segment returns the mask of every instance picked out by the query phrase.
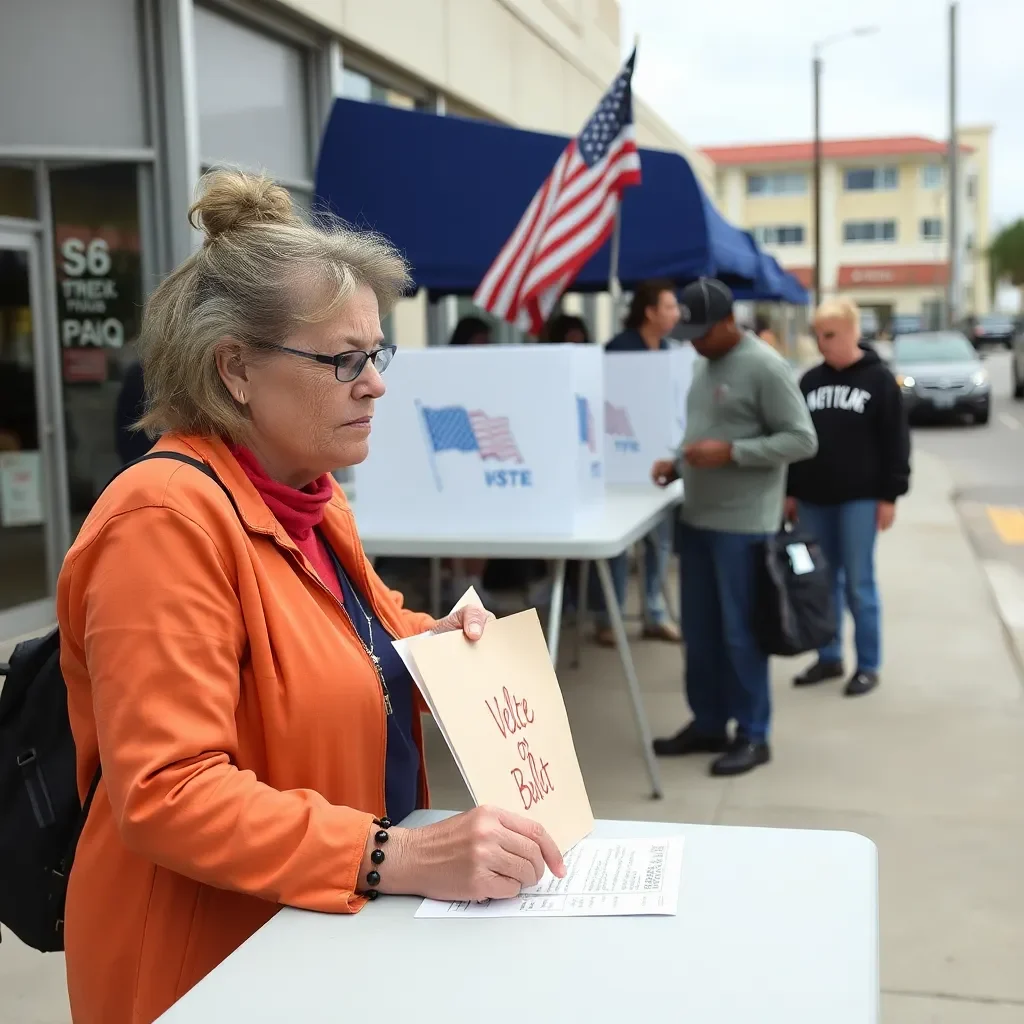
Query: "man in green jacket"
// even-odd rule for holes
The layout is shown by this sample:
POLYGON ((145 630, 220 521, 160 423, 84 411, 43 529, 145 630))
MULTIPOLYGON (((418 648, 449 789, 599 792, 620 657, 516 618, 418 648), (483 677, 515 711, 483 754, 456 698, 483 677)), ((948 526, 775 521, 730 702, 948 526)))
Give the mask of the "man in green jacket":
POLYGON ((659 460, 651 472, 656 483, 663 486, 681 477, 685 487, 679 535, 682 625, 686 643, 686 694, 694 719, 674 736, 654 741, 655 752, 663 757, 712 752, 720 755, 711 765, 712 775, 739 775, 771 760, 768 737, 771 715, 768 660, 753 633, 757 554, 763 540, 781 526, 787 465, 814 456, 818 443, 808 410, 789 365, 774 349, 736 324, 730 288, 716 279, 701 279, 684 288, 681 300, 684 321, 703 331, 692 343, 700 356, 688 397, 686 433, 678 460, 659 460), (727 732, 730 722, 737 724, 733 737, 727 732))

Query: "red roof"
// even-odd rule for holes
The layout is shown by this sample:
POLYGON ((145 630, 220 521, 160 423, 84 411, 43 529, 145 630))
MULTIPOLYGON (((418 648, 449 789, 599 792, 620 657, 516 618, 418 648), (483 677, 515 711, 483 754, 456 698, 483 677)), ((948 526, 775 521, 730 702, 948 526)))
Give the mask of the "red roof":
MULTIPOLYGON (((919 136, 904 136, 837 140, 824 140, 822 144, 823 159, 833 159, 898 156, 903 155, 944 155, 948 147, 946 142, 919 136)), ((778 163, 810 163, 813 159, 813 143, 809 141, 779 143, 757 143, 744 145, 704 147, 700 150, 718 166, 778 163)), ((972 152, 970 147, 962 145, 963 152, 972 152)))

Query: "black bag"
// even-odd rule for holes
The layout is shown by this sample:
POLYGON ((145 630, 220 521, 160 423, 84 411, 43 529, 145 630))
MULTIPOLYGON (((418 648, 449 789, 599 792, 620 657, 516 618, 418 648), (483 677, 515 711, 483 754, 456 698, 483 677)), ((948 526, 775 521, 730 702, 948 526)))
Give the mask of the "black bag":
MULTIPOLYGON (((67 693, 60 666, 60 642, 57 628, 44 636, 23 642, 15 648, 9 665, 0 665, 0 673, 7 677, 0 694, 0 921, 29 946, 43 952, 62 951, 66 888, 77 844, 102 773, 98 767, 83 805, 79 804, 76 776, 76 753, 67 713, 67 693)), ((190 464, 216 481, 231 496, 209 465, 175 452, 154 452, 125 465, 115 477, 137 463, 154 458, 170 459, 190 464)))
POLYGON ((769 655, 792 656, 823 647, 832 642, 837 630, 832 573, 816 539, 804 531, 788 526, 762 544, 757 570, 755 613, 755 634, 764 652, 769 655))

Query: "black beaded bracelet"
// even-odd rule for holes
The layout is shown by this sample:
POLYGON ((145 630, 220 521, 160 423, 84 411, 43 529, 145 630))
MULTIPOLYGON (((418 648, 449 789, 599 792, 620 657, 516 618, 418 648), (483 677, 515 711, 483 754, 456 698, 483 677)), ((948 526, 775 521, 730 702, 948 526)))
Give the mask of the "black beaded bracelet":
POLYGON ((374 835, 374 840, 379 846, 371 852, 370 858, 374 868, 369 871, 366 877, 366 882, 370 887, 364 894, 367 899, 371 901, 376 900, 380 894, 377 888, 380 882, 380 875, 377 869, 385 860, 385 853, 381 847, 389 840, 388 830, 392 824, 389 818, 385 817, 381 819, 373 819, 373 824, 378 826, 378 830, 374 835))

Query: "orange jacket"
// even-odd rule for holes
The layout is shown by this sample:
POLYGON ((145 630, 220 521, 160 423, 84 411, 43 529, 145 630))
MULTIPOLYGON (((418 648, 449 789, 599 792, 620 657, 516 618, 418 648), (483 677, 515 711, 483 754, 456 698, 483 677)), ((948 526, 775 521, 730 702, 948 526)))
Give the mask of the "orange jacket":
MULTIPOLYGON (((83 797, 100 760, 102 779, 80 841, 69 887, 65 937, 69 992, 75 1024, 143 1024, 150 1023, 269 919, 282 904, 328 912, 354 912, 361 907, 358 872, 372 818, 384 814, 385 715, 378 677, 347 615, 280 526, 223 442, 177 437, 156 446, 190 455, 210 464, 237 502, 238 515, 216 483, 188 464, 154 459, 122 474, 99 498, 64 562, 57 593, 61 656, 78 759, 78 786, 83 797)), ((363 554, 352 513, 340 490, 327 506, 321 529, 390 632, 402 638, 430 628, 432 618, 403 610, 401 596, 385 587, 363 554)), ((424 779, 418 715, 414 725, 424 779)))

